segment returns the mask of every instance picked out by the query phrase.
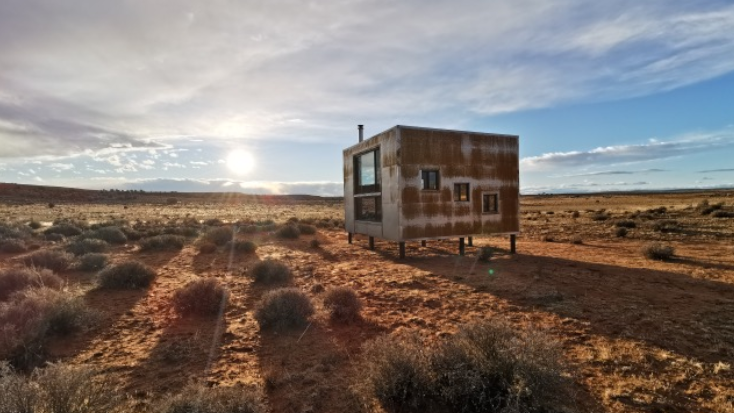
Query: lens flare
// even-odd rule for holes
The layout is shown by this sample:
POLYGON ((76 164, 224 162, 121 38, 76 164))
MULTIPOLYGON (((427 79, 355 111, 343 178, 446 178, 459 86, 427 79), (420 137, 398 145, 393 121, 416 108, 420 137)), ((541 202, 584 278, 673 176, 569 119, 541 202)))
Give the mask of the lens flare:
POLYGON ((238 175, 244 175, 248 173, 253 169, 255 165, 255 161, 253 155, 249 152, 241 149, 237 149, 229 153, 226 160, 226 164, 229 169, 234 173, 238 175))

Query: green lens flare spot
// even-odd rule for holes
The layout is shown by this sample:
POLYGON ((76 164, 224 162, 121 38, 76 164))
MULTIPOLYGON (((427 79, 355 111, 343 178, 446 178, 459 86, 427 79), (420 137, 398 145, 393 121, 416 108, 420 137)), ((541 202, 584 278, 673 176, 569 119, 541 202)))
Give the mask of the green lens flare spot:
POLYGON ((488 271, 489 275, 494 275, 494 271, 493 269, 489 269, 488 271))

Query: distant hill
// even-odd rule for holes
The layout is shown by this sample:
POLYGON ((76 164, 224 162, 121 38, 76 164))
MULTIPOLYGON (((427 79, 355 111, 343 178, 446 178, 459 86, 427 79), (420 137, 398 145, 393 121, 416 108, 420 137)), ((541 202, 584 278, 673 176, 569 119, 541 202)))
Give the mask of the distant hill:
POLYGON ((8 204, 51 203, 57 204, 70 203, 132 203, 166 203, 205 202, 222 203, 293 204, 316 203, 342 203, 343 197, 323 197, 311 195, 256 195, 233 192, 194 193, 172 192, 147 192, 136 190, 92 190, 73 188, 7 183, 0 183, 0 202, 8 204))

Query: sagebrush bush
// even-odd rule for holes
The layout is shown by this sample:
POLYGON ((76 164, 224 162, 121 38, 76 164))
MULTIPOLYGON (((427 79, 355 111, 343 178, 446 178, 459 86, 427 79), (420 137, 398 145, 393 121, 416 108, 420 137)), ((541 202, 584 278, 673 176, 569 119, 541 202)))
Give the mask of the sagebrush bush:
POLYGON ((315 226, 303 223, 299 223, 297 226, 298 230, 299 230, 300 234, 307 235, 312 235, 316 233, 316 228, 315 226))
POLYGON ((672 246, 663 244, 658 242, 653 242, 643 247, 643 253, 647 258, 656 260, 665 261, 670 260, 674 255, 674 249, 672 246))
POLYGON ((733 218, 734 216, 734 211, 716 210, 711 215, 712 217, 717 218, 733 218))
POLYGON ((27 223, 28 227, 35 230, 38 229, 40 229, 42 226, 41 222, 38 221, 34 219, 33 219, 27 223))
POLYGON ((39 362, 43 357, 45 343, 49 337, 56 335, 65 335, 87 326, 94 320, 93 315, 84 303, 83 299, 79 296, 67 291, 60 291, 45 287, 21 290, 12 295, 10 300, 0 305, 0 359, 8 359, 16 366, 25 368, 39 362))
POLYGON ((255 311, 255 318, 259 324, 261 329, 286 329, 305 325, 309 318, 314 312, 314 308, 309 297, 303 292, 294 288, 284 288, 271 291, 264 294, 255 311))
POLYGON ((271 259, 266 259, 255 264, 249 273, 251 277, 256 282, 265 284, 282 283, 289 281, 292 277, 292 274, 290 270, 286 265, 279 261, 271 259))
POLYGON ((4 223, 0 223, 0 239, 25 239, 30 237, 32 231, 27 226, 14 223, 2 222, 4 223))
POLYGON ((63 280, 50 270, 47 269, 27 268, 12 268, 0 271, 0 301, 4 301, 10 297, 13 293, 29 288, 35 288, 46 287, 56 289, 63 287, 63 280))
POLYGON ((26 252, 28 248, 25 243, 22 239, 0 239, 0 252, 5 253, 19 253, 26 252))
POLYGON ((232 227, 228 226, 222 226, 220 227, 216 227, 211 229, 204 234, 202 238, 203 240, 212 242, 218 246, 223 246, 234 238, 234 233, 232 227))
POLYGON ((23 263, 27 266, 31 266, 45 268, 57 272, 64 271, 68 269, 73 261, 73 257, 71 254, 57 250, 38 250, 24 257, 23 258, 23 263))
POLYGON ((320 241, 317 239, 313 239, 309 242, 309 246, 312 248, 319 248, 321 245, 320 241))
POLYGON ((295 239, 299 238, 300 234, 301 234, 297 226, 293 225, 285 225, 281 227, 276 231, 276 236, 280 238, 287 239, 295 239))
POLYGON ((7 366, 0 366, 0 392, 4 397, 0 399, 0 413, 87 413, 116 412, 121 411, 123 399, 118 396, 119 390, 91 367, 58 363, 54 363, 34 370, 30 377, 15 372, 7 366))
POLYGON ((106 251, 109 247, 109 243, 101 239, 87 238, 89 239, 83 239, 77 240, 69 244, 66 248, 69 252, 77 256, 79 256, 90 253, 101 253, 106 251))
POLYGON ((79 259, 77 266, 78 269, 84 271, 96 271, 101 269, 105 267, 109 261, 108 256, 102 253, 89 253, 82 255, 79 259))
POLYGON ((151 268, 139 261, 129 261, 109 266, 100 271, 98 275, 98 283, 101 288, 110 289, 136 289, 148 287, 156 277, 156 272, 151 268))
POLYGON ((53 242, 59 242, 64 241, 65 237, 64 235, 56 233, 52 233, 48 234, 44 234, 44 236, 45 240, 53 242))
POLYGON ((656 222, 653 226, 653 230, 665 233, 681 232, 684 229, 679 225, 678 221, 674 220, 664 219, 666 220, 660 220, 656 222))
POLYGON ((620 220, 615 223, 615 226, 619 228, 636 228, 636 222, 633 220, 620 220))
POLYGON ((163 229, 163 234, 169 234, 182 236, 187 237, 195 237, 199 235, 199 231, 196 227, 186 226, 170 226, 163 229))
POLYGON ((580 216, 580 215, 579 211, 573 211, 571 215, 572 218, 579 218, 580 216))
POLYGON ((182 235, 163 234, 141 239, 139 242, 139 250, 144 252, 147 251, 180 251, 184 247, 186 240, 182 235))
POLYGON ((107 227, 102 227, 95 230, 87 231, 81 234, 81 238, 92 239, 96 239, 103 240, 110 244, 125 244, 128 240, 126 235, 119 227, 115 226, 105 226, 107 227))
POLYGON ((155 411, 162 413, 264 413, 268 412, 261 389, 256 387, 209 387, 198 385, 188 385, 180 394, 171 396, 160 402, 155 411))
POLYGON ((227 243, 225 248, 231 251, 239 252, 244 253, 251 253, 256 252, 257 246, 254 242, 247 240, 235 240, 227 243))
POLYGON ((203 241, 198 244, 199 253, 203 254, 207 254, 216 252, 217 250, 217 245, 212 242, 207 241, 203 241))
POLYGON ((480 247, 477 252, 477 254, 478 260, 486 262, 490 261, 493 255, 493 249, 490 247, 480 247))
POLYGON ((626 237, 628 233, 628 229, 625 227, 620 227, 616 229, 615 234, 618 237, 626 237))
POLYGON ((44 230, 44 234, 59 234, 67 237, 80 235, 82 233, 82 229, 72 224, 66 223, 59 223, 52 226, 44 230))
POLYGON ((416 336, 400 338, 388 336, 379 338, 365 345, 358 380, 362 395, 367 399, 377 400, 386 411, 414 412, 432 411, 489 412, 549 412, 574 411, 568 403, 572 383, 563 376, 565 368, 559 345, 543 333, 523 329, 495 320, 462 327, 458 333, 445 339, 437 345, 430 345, 416 336))
POLYGON ((224 286, 215 278, 201 278, 191 282, 174 293, 172 301, 174 310, 181 315, 217 315, 226 304, 227 298, 227 292, 224 286))
POLYGON ((594 221, 604 221, 610 218, 611 217, 607 214, 602 212, 599 212, 592 215, 591 218, 594 221))
POLYGON ((362 308, 362 304, 356 293, 352 288, 345 286, 331 288, 325 293, 324 300, 324 306, 329 312, 331 319, 338 322, 350 322, 360 319, 360 313, 362 308))

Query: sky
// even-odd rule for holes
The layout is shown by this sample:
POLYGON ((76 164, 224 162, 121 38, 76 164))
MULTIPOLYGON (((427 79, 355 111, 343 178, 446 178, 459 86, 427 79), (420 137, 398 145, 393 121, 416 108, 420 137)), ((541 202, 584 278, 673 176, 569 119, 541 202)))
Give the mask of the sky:
POLYGON ((357 124, 364 124, 367 138, 399 124, 520 135, 520 192, 527 193, 734 187, 734 5, 729 1, 660 0, 591 2, 584 0, 445 1, 431 0, 335 0, 331 1, 137 0, 0 0, 0 182, 107 189, 343 195, 342 150, 357 142, 357 124))

